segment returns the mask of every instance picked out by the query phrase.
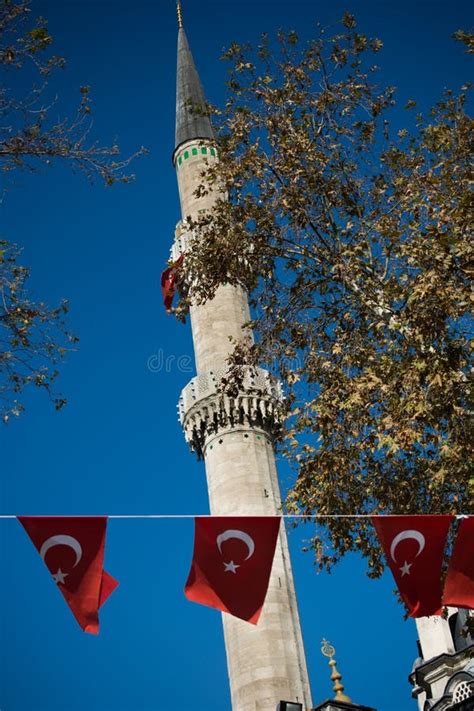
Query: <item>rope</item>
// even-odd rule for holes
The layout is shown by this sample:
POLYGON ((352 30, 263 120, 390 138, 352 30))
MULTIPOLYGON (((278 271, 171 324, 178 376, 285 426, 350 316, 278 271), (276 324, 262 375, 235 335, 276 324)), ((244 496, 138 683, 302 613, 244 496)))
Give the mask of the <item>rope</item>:
MULTIPOLYGON (((299 514, 274 514, 263 516, 257 514, 249 515, 229 514, 225 515, 199 514, 120 514, 116 515, 96 514, 87 514, 85 515, 75 514, 69 515, 34 515, 35 517, 62 518, 70 518, 74 517, 87 518, 93 518, 102 516, 111 519, 183 519, 206 518, 237 518, 270 517, 277 516, 284 519, 309 519, 309 520, 341 518, 368 519, 374 516, 390 516, 394 517, 419 516, 444 515, 442 514, 335 514, 309 514, 305 515, 299 514)), ((16 519, 18 515, 0 515, 0 519, 16 519)), ((455 518, 468 518, 470 514, 458 514, 455 518)))

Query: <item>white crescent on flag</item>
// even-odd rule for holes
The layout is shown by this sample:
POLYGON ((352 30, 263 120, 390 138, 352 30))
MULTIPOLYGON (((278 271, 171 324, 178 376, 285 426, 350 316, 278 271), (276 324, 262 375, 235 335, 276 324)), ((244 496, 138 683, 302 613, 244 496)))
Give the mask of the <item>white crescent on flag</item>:
POLYGON ((82 558, 82 549, 78 540, 71 536, 63 534, 59 534, 50 537, 43 543, 39 552, 42 559, 45 560, 45 557, 48 551, 52 548, 59 545, 64 545, 69 547, 76 553, 76 560, 74 564, 75 568, 82 558))
POLYGON ((222 556, 222 548, 221 550, 222 543, 230 539, 236 539, 240 540, 246 544, 248 548, 248 553, 245 560, 248 560, 253 554, 255 550, 255 545, 253 539, 245 532, 240 530, 228 529, 221 534, 217 536, 216 541, 217 546, 222 556))
POLYGON ((418 544, 419 548, 417 553, 415 557, 419 556, 423 550, 425 546, 425 538, 422 533, 416 530, 404 530, 396 535, 391 543, 390 552, 393 561, 396 562, 395 555, 397 546, 401 541, 411 539, 415 540, 418 544))

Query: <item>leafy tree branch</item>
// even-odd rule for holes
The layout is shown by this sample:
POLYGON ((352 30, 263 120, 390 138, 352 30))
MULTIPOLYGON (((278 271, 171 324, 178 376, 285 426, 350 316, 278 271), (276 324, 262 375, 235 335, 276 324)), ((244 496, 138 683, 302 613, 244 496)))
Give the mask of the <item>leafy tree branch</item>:
MULTIPOLYGON (((182 267, 186 287, 176 315, 183 318, 191 304, 209 300, 222 283, 241 284, 251 296, 256 344, 238 344, 229 363, 236 377, 244 364, 265 365, 281 378, 286 388, 287 423, 282 448, 295 470, 295 482, 286 499, 287 510, 312 517, 318 514, 426 513, 465 512, 473 502, 471 353, 472 319, 472 204, 471 181, 472 121, 465 110, 468 85, 446 92, 426 117, 416 112, 416 102, 411 100, 397 118, 403 128, 393 129, 395 88, 381 86, 373 60, 383 43, 359 32, 354 18, 346 13, 336 35, 322 34, 303 47, 294 32, 279 34, 277 52, 266 35, 255 49, 233 44, 224 57, 231 62, 226 106, 215 114, 220 127, 219 162, 206 170, 198 196, 213 188, 223 194, 212 210, 190 225, 196 234, 182 267)), ((383 566, 367 519, 329 519, 311 543, 319 567, 329 567, 349 550, 359 549, 367 556, 370 574, 379 575, 383 566)))
MULTIPOLYGON (((90 88, 82 85, 76 113, 72 116, 58 119, 59 101, 57 95, 51 93, 50 81, 54 71, 65 69, 65 59, 51 53, 53 39, 43 18, 32 20, 30 0, 0 0, 0 66, 5 78, 0 93, 0 169, 7 187, 10 173, 17 170, 33 172, 56 161, 64 162, 91 180, 99 178, 107 185, 130 182, 135 177, 129 171, 132 162, 147 151, 142 148, 130 156, 122 156, 118 144, 104 145, 91 138, 92 130, 90 88)), ((29 270, 17 262, 21 250, 2 239, 0 243, 0 416, 6 422, 24 409, 19 398, 25 385, 33 384, 47 391, 58 410, 66 401, 53 392, 53 384, 57 374, 56 366, 76 339, 67 332, 64 319, 68 308, 65 301, 55 308, 31 301, 26 288, 29 270)), ((4 200, 8 190, 4 187, 4 200)))

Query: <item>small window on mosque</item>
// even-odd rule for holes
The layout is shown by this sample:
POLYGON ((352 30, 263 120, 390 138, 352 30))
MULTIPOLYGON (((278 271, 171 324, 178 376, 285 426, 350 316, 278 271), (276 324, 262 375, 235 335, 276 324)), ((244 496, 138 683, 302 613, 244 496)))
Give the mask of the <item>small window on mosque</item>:
POLYGON ((182 158, 180 155, 178 159, 178 164, 181 165, 182 163, 182 158))
POLYGON ((184 158, 185 160, 189 158, 189 151, 185 151, 184 154, 184 158))
POLYGON ((202 147, 201 149, 201 153, 204 155, 207 154, 207 147, 202 147))
POLYGON ((216 155, 215 150, 216 149, 212 148, 210 150, 211 155, 214 156, 216 155))
POLYGON ((452 701, 456 704, 469 699, 473 698, 474 690, 474 682, 470 682, 465 680, 456 686, 452 697, 452 701))
POLYGON ((198 149, 196 148, 192 148, 192 155, 197 155, 198 153, 198 149))

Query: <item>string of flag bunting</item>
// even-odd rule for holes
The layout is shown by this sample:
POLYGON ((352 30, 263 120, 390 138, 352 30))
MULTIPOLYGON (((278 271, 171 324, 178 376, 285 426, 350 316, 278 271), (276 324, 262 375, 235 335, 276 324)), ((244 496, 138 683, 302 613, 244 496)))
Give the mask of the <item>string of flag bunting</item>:
POLYGON ((370 518, 401 596, 411 617, 436 616, 442 615, 444 605, 474 609, 474 516, 435 515, 325 516, 227 516, 159 515, 69 516, 21 516, 1 515, 2 519, 17 518, 37 550, 81 628, 88 633, 99 634, 99 610, 119 584, 104 568, 107 519, 156 518, 193 518, 195 524, 194 547, 190 570, 184 589, 187 599, 219 610, 256 625, 261 614, 267 592, 282 519, 289 518, 370 518), (442 568, 449 530, 456 517, 459 521, 445 579, 442 584, 442 568))

